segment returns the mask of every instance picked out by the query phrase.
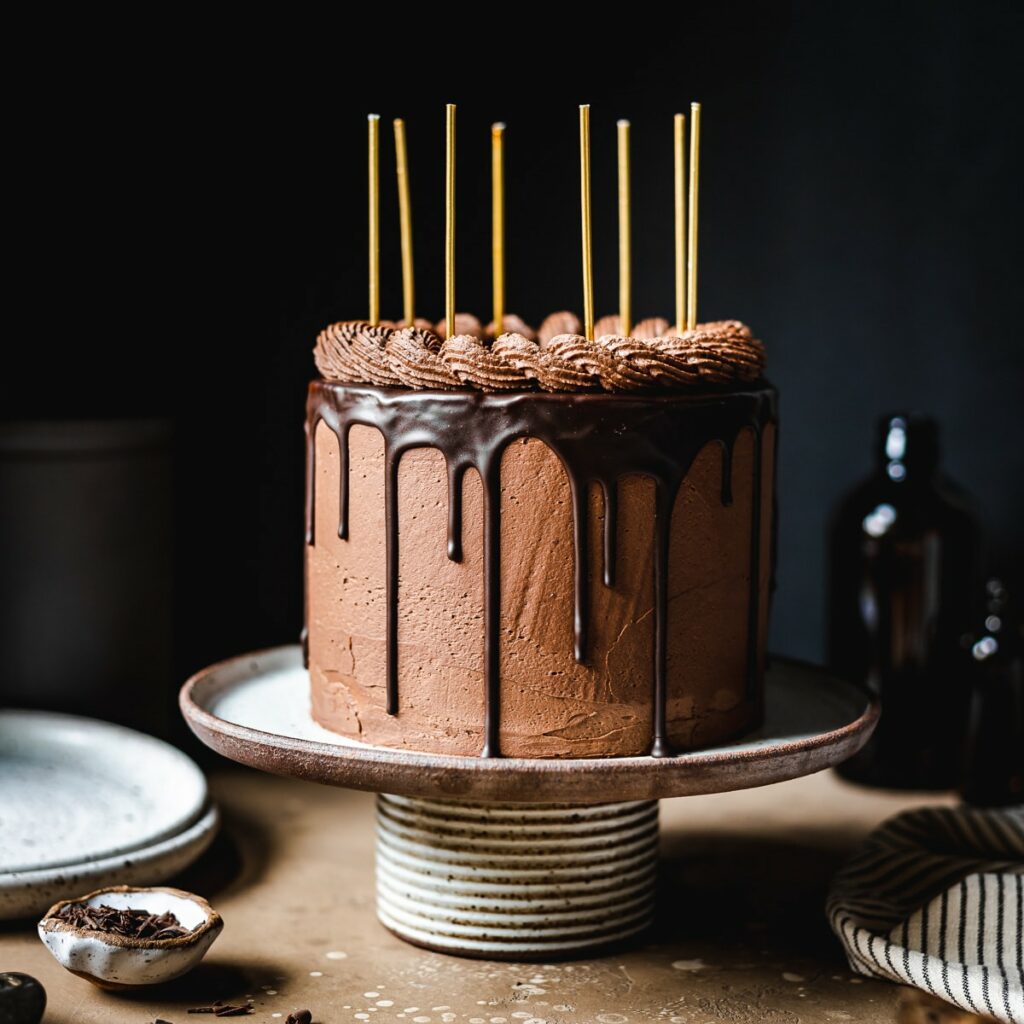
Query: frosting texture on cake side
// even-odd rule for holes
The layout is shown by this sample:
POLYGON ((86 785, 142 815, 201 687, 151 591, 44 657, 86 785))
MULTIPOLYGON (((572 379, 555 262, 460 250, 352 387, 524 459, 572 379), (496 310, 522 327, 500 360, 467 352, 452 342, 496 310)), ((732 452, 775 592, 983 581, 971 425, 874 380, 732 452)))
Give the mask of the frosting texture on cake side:
POLYGON ((771 560, 776 400, 770 385, 742 383, 763 369, 763 349, 746 328, 735 322, 706 326, 666 348, 663 322, 653 321, 651 339, 607 336, 598 343, 538 329, 536 342, 519 332, 488 342, 486 329, 442 342, 424 329, 337 324, 317 339, 317 364, 325 375, 365 382, 313 381, 307 404, 307 638, 314 716, 324 726, 372 744, 441 753, 544 757, 660 755, 709 745, 752 728, 760 719, 771 560), (719 348, 703 350, 714 327, 719 348), (487 361, 497 347, 502 367, 487 361), (518 367, 508 352, 524 351, 518 367))

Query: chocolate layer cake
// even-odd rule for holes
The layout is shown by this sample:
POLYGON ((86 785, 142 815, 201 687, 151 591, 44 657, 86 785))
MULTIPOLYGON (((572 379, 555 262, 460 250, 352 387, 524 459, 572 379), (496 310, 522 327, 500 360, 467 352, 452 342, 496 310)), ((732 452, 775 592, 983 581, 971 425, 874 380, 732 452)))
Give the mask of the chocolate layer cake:
POLYGON ((584 339, 572 314, 554 314, 536 333, 509 316, 496 340, 471 317, 457 317, 454 337, 419 326, 337 323, 320 334, 315 353, 322 379, 311 382, 307 407, 307 651, 314 718, 329 729, 369 744, 447 754, 547 758, 664 755, 711 745, 756 727, 762 713, 762 682, 770 580, 776 410, 775 391, 763 381, 764 349, 745 326, 730 320, 671 335, 665 321, 645 321, 627 338, 617 336, 614 321, 599 321, 597 341, 584 339))

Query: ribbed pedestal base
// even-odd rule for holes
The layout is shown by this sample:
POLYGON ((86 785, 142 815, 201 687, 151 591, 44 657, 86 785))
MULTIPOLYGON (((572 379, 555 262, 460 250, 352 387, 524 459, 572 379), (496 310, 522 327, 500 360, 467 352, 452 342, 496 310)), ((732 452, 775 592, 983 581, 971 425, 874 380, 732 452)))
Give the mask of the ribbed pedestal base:
POLYGON ((587 805, 468 803, 380 795, 377 803, 377 883, 378 917, 385 926, 407 941, 440 951, 499 959, 557 959, 616 943, 647 928, 653 917, 658 837, 658 801, 587 805))

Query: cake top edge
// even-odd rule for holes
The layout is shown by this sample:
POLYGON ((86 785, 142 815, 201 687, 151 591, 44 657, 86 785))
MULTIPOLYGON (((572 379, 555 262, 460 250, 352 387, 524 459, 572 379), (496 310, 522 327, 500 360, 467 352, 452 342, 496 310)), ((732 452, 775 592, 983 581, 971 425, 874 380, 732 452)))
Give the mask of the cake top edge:
POLYGON ((472 390, 487 392, 528 391, 610 393, 719 390, 724 387, 749 384, 764 376, 765 348, 746 325, 736 319, 699 324, 693 329, 674 333, 666 319, 654 318, 638 322, 628 337, 621 334, 618 316, 604 317, 595 324, 593 341, 584 337, 579 319, 569 311, 550 314, 535 331, 515 315, 504 316, 501 331, 493 323, 485 327, 472 314, 456 314, 451 333, 443 320, 436 325, 418 319, 412 324, 382 322, 374 325, 361 321, 341 321, 321 330, 314 349, 314 359, 321 376, 328 382, 417 389, 472 390))

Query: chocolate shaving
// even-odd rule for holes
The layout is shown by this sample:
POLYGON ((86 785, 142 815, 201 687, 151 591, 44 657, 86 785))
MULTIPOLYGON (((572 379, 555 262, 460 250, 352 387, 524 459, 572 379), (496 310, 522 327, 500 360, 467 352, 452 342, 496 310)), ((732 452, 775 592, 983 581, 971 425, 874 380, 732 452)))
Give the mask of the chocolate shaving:
POLYGON ((244 1004, 231 1004, 217 1001, 210 1005, 190 1008, 186 1011, 190 1014, 208 1014, 218 1017, 233 1017, 247 1015, 253 1013, 253 1004, 251 1000, 244 1004))
POLYGON ((312 1015, 310 1010, 306 1009, 297 1010, 289 1014, 284 1024, 312 1024, 312 1015))
POLYGON ((76 927, 123 937, 156 941, 177 938, 189 934, 192 929, 186 929, 172 912, 157 915, 145 910, 133 908, 121 909, 102 904, 97 906, 82 904, 67 904, 54 917, 76 927))

